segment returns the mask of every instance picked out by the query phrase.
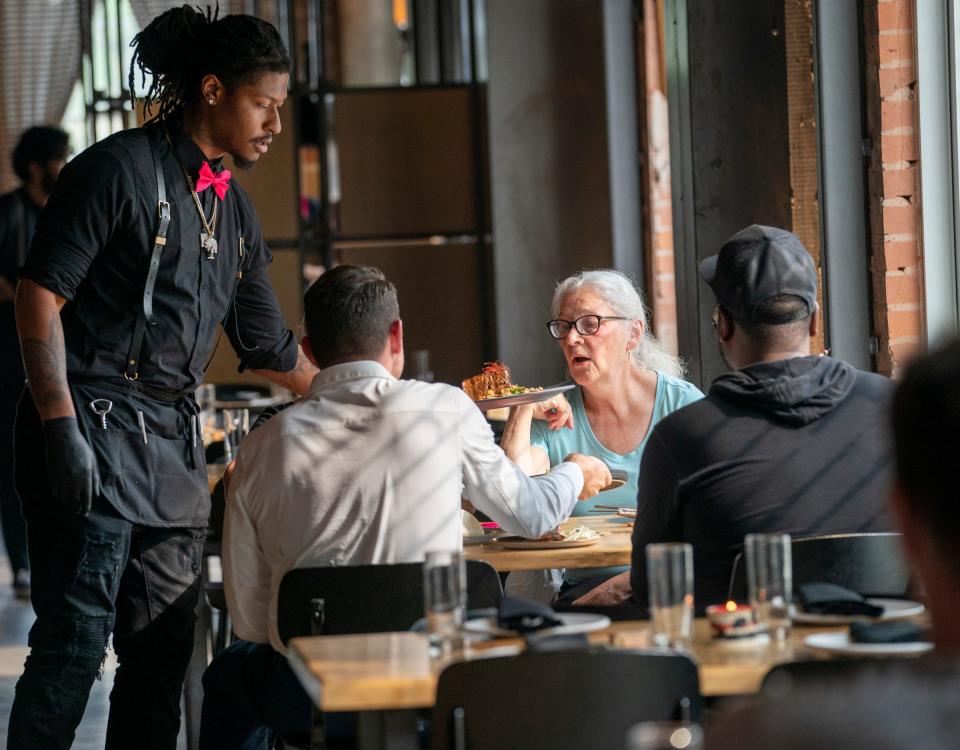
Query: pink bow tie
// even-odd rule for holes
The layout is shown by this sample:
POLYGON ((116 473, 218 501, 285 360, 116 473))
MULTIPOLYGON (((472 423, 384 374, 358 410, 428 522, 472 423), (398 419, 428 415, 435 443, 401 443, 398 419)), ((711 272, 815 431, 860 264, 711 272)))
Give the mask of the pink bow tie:
POLYGON ((199 175, 196 186, 196 193, 201 192, 212 185, 215 192, 219 199, 223 199, 229 187, 229 183, 231 176, 231 172, 225 169, 218 173, 214 173, 209 164, 205 161, 200 168, 199 175))

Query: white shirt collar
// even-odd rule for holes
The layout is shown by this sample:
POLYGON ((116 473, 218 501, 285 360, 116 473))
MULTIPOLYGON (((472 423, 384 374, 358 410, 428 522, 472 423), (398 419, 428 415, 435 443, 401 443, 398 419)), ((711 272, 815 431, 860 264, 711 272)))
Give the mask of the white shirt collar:
POLYGON ((376 361, 370 360, 358 360, 330 366, 320 371, 313 379, 310 389, 310 395, 316 394, 325 389, 346 382, 369 378, 378 378, 390 380, 395 380, 383 365, 376 361))

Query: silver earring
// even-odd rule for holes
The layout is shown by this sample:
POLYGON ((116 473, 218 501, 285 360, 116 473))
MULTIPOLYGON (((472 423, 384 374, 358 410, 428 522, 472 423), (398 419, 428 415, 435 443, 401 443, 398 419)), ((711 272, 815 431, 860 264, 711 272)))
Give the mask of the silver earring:
POLYGON ((215 105, 216 101, 215 99, 211 98, 212 99, 208 99, 208 103, 211 105, 215 105))

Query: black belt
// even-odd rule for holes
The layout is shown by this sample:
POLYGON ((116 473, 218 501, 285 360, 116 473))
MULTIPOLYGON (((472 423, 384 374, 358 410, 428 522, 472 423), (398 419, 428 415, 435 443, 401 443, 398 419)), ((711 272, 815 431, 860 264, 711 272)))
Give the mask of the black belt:
POLYGON ((195 389, 191 387, 177 390, 151 386, 141 382, 119 377, 108 377, 85 375, 78 375, 68 372, 68 382, 75 382, 90 385, 102 384, 109 387, 121 389, 142 394, 155 400, 173 404, 180 402, 185 397, 194 394, 195 389))
POLYGON ((153 309, 152 304, 153 292, 159 269, 161 255, 166 243, 166 237, 170 220, 170 206, 166 200, 165 183, 161 165, 157 157, 153 139, 148 136, 156 177, 158 196, 157 208, 158 212, 157 226, 152 253, 144 289, 142 305, 135 324, 126 366, 123 377, 129 381, 136 381, 139 376, 139 362, 146 325, 153 322, 153 309))

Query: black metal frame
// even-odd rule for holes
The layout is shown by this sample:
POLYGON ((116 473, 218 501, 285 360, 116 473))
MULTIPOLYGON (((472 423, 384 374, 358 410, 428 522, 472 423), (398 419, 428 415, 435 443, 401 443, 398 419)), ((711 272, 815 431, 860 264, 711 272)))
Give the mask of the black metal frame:
POLYGON ((437 83, 419 82, 420 78, 432 76, 425 68, 424 44, 426 32, 416 26, 429 0, 410 0, 409 16, 414 26, 411 38, 417 82, 408 86, 341 86, 329 80, 325 41, 328 0, 276 0, 284 7, 288 25, 285 35, 293 61, 294 75, 291 79, 290 95, 294 103, 298 145, 304 142, 299 130, 301 107, 311 106, 316 109, 321 190, 318 218, 313 222, 301 221, 301 265, 317 255, 327 269, 335 263, 339 245, 362 241, 422 240, 436 242, 437 236, 452 244, 461 244, 466 237, 476 242, 479 259, 478 287, 480 298, 486 301, 486 309, 481 312, 484 358, 492 359, 495 352, 495 328, 492 304, 492 257, 488 216, 488 173, 484 140, 485 118, 483 82, 477 78, 479 52, 476 37, 477 0, 463 0, 459 11, 466 14, 469 69, 465 77, 454 81, 448 58, 462 42, 451 45, 447 29, 450 7, 446 0, 439 0, 430 7, 434 9, 437 83), (344 92, 402 90, 447 89, 467 87, 471 94, 471 147, 474 165, 475 226, 425 235, 396 234, 386 235, 341 234, 336 227, 336 212, 329 195, 331 172, 327 148, 330 136, 333 104, 337 95, 344 92), (301 49, 293 43, 295 16, 289 9, 292 2, 305 2, 308 20, 306 61, 300 61, 301 49), (304 81, 299 78, 302 63, 304 81))
MULTIPOLYGON (((416 83, 408 86, 343 87, 329 80, 326 59, 326 21, 331 0, 244 0, 243 12, 268 17, 275 21, 293 62, 289 89, 296 146, 304 142, 301 119, 305 107, 315 108, 321 186, 319 212, 315 221, 299 219, 299 237, 293 240, 270 238, 273 248, 299 249, 301 264, 318 256, 326 268, 335 263, 338 245, 361 241, 424 241, 462 244, 466 238, 476 243, 479 259, 478 291, 486 309, 481 312, 484 359, 495 357, 495 328, 492 304, 492 257, 489 221, 488 170, 486 163, 484 85, 477 77, 479 53, 476 36, 476 14, 483 0, 461 0, 456 6, 445 0, 409 0, 409 16, 413 25, 411 36, 416 83), (331 204, 329 193, 331 170, 327 149, 335 99, 339 93, 356 91, 445 89, 466 88, 470 90, 471 141, 475 222, 474 226, 423 235, 395 234, 384 236, 343 234, 336 227, 336 207, 331 204), (297 33, 297 5, 306 11, 305 49, 301 49, 297 33), (435 23, 432 29, 421 29, 418 21, 427 16, 435 23), (432 39, 435 46, 431 60, 427 60, 425 47, 432 39), (458 25, 451 36, 451 24, 458 25), (418 82, 433 79, 437 82, 418 82)), ((123 128, 136 125, 136 113, 131 106, 124 71, 107 64, 107 81, 96 80, 94 58, 107 50, 92 50, 93 10, 98 3, 116 10, 103 16, 105 38, 109 39, 108 24, 114 20, 118 58, 124 60, 120 0, 79 0, 81 7, 83 74, 88 139, 90 144, 110 133, 98 133, 97 119, 104 114, 122 118, 123 128)), ((300 181, 300 158, 294 158, 294 180, 300 181)))
POLYGON ((112 120, 119 116, 123 123, 123 127, 133 127, 136 123, 136 115, 132 108, 122 66, 124 42, 122 30, 120 0, 78 0, 80 4, 82 67, 82 80, 85 103, 87 141, 91 144, 111 133, 98 134, 97 121, 100 115, 109 115, 112 120), (104 5, 103 24, 104 38, 109 41, 110 14, 106 11, 109 4, 114 10, 116 53, 121 63, 119 71, 109 64, 109 58, 105 66, 107 80, 103 81, 96 80, 94 58, 108 53, 107 48, 93 50, 93 22, 94 8, 98 5, 104 5), (118 97, 110 93, 118 87, 119 93, 118 97))

